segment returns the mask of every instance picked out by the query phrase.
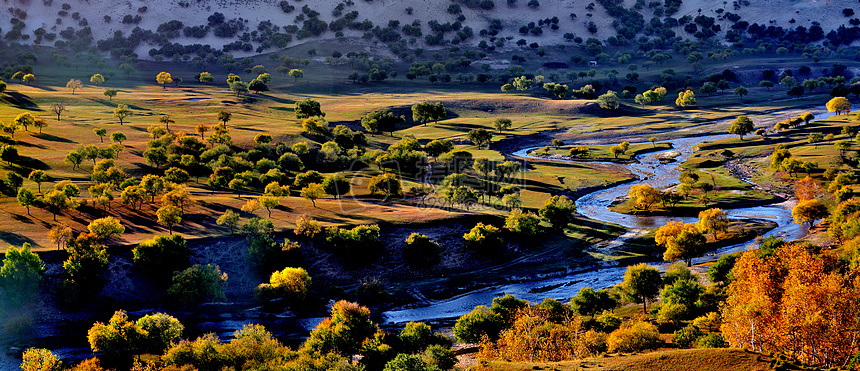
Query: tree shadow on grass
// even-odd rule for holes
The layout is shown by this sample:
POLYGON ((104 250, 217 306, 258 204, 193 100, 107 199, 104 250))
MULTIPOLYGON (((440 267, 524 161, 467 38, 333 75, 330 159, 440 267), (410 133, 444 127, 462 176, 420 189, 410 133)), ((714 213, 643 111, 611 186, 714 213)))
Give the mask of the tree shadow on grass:
POLYGON ((30 238, 17 233, 6 231, 0 231, 0 240, 4 241, 10 245, 18 247, 22 246, 24 243, 37 244, 34 240, 30 238))
POLYGON ((24 109, 34 111, 44 111, 39 108, 37 104, 31 100, 29 96, 16 92, 11 92, 7 91, 5 96, 2 97, 2 100, 20 109, 24 109))
POLYGON ((20 156, 18 160, 14 163, 22 167, 34 170, 48 170, 52 168, 44 162, 40 160, 30 157, 24 156, 20 156))
POLYGON ((36 134, 35 136, 41 139, 54 142, 69 143, 73 143, 75 142, 69 139, 56 136, 51 134, 43 133, 41 134, 36 134))
MULTIPOLYGON (((109 107, 116 108, 122 102, 113 102, 110 100, 106 100, 99 98, 88 97, 86 99, 94 103, 100 104, 109 107)), ((132 104, 127 104, 130 109, 142 111, 149 111, 151 110, 132 104)))

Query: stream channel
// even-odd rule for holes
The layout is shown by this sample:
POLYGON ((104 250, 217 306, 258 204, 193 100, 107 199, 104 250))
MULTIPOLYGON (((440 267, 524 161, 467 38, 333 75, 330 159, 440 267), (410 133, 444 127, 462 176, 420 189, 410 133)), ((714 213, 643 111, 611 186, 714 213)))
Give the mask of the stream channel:
MULTIPOLYGON (((580 271, 541 280, 495 286, 472 291, 450 298, 432 302, 419 306, 405 306, 383 312, 386 323, 404 323, 410 321, 425 321, 458 317, 469 312, 477 305, 490 305, 493 298, 507 294, 533 302, 539 302, 546 298, 566 301, 577 294, 580 289, 589 286, 596 289, 607 288, 621 283, 627 266, 610 266, 605 268, 580 271)), ((672 149, 641 154, 636 157, 636 162, 621 165, 637 176, 639 180, 595 191, 584 195, 575 201, 577 212, 588 218, 619 225, 631 230, 656 228, 670 221, 681 221, 692 224, 699 219, 692 217, 646 216, 627 215, 612 211, 608 208, 617 198, 626 196, 633 185, 646 184, 659 189, 677 184, 680 173, 678 164, 685 162, 694 151, 695 146, 704 142, 730 138, 734 135, 722 134, 671 139, 661 143, 672 143, 672 149), (659 154, 672 151, 680 152, 674 162, 660 163, 659 154)), ((794 204, 791 200, 760 206, 733 208, 723 208, 729 218, 740 219, 746 218, 763 219, 775 222, 777 226, 762 237, 773 236, 789 241, 804 237, 807 232, 806 226, 794 223, 790 212, 794 204)), ((692 260, 694 264, 715 260, 725 254, 746 250, 752 241, 745 241, 710 252, 706 256, 692 260)), ((531 151, 543 147, 530 147, 511 153, 514 157, 526 159, 547 159, 530 155, 531 151)), ((815 121, 831 117, 832 113, 813 111, 816 117, 815 121)), ((664 271, 672 263, 659 262, 651 264, 664 271)), ((609 245, 621 245, 627 237, 623 235, 615 241, 610 241, 609 245)))

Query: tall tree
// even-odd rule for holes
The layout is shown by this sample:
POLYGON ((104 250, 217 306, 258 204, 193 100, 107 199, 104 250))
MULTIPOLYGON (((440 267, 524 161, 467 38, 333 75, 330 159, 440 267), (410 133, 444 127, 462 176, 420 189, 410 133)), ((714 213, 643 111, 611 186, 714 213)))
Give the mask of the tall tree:
POLYGON ((639 264, 628 266, 621 284, 621 288, 624 295, 633 301, 643 305, 643 314, 647 314, 647 301, 654 298, 658 295, 663 283, 660 273, 657 269, 644 263, 639 264))

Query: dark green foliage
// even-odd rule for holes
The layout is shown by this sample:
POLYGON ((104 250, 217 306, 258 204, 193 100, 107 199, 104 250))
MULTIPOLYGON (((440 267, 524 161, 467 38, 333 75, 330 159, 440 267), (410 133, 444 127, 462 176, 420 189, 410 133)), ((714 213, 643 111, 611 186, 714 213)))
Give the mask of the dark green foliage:
POLYGON ((32 300, 39 293, 39 283, 41 280, 41 275, 45 268, 44 264, 37 254, 31 252, 31 245, 28 243, 24 243, 21 249, 9 246, 6 252, 2 267, 0 270, 0 289, 2 289, 3 297, 1 303, 7 305, 19 305, 24 304, 32 300))
POLYGON ((727 284, 731 282, 733 278, 732 271, 739 254, 728 254, 720 257, 714 264, 710 266, 707 273, 709 280, 713 283, 719 283, 721 282, 727 284))
POLYGON ((674 332, 673 341, 674 344, 681 348, 689 348, 693 347, 696 343, 703 335, 701 331, 697 326, 690 324, 681 329, 674 332))
POLYGON ((168 288, 167 295, 173 302, 183 305, 196 305, 209 300, 222 300, 225 298, 224 293, 224 286, 226 285, 227 275, 221 272, 220 268, 216 265, 195 265, 175 275, 172 280, 172 285, 168 288))
POLYGON ((326 229, 326 241, 332 250, 346 261, 351 262, 363 262, 375 258, 379 251, 380 247, 380 228, 376 225, 359 225, 350 230, 336 227, 330 227, 326 229))
POLYGON ((172 273, 187 268, 191 252, 186 245, 186 240, 179 234, 167 236, 157 236, 152 239, 144 240, 132 250, 134 256, 133 261, 143 272, 162 278, 169 278, 172 273))
POLYGON ((427 267, 432 266, 438 263, 440 258, 441 249, 438 244, 431 240, 427 236, 415 233, 414 233, 407 238, 403 253, 405 259, 414 265, 427 267))
POLYGON ((497 297, 492 300, 491 310, 500 316, 506 322, 511 324, 519 311, 525 308, 530 304, 525 300, 517 299, 514 295, 508 294, 502 297, 497 297))
POLYGON ((498 314, 486 306, 482 305, 474 308, 471 312, 460 317, 453 328, 454 334, 459 341, 467 343, 479 343, 484 335, 488 336, 492 340, 497 339, 499 334, 505 323, 504 319, 498 314))
POLYGON ((590 287, 583 287, 571 300, 571 309, 580 314, 580 315, 593 316, 607 310, 614 310, 618 303, 617 298, 606 289, 602 289, 597 291, 590 287))

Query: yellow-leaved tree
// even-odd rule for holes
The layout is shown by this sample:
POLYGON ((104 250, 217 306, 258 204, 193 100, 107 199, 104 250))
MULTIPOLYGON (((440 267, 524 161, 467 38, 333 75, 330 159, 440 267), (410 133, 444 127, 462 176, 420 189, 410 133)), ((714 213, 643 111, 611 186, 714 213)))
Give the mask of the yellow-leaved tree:
POLYGON ((659 227, 655 235, 655 241, 659 246, 667 247, 662 257, 667 261, 683 260, 690 266, 692 258, 703 255, 706 242, 705 238, 701 231, 693 224, 680 222, 670 221, 666 225, 659 227))

